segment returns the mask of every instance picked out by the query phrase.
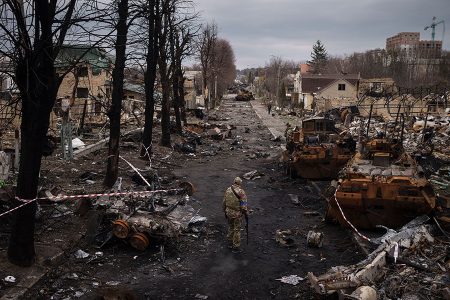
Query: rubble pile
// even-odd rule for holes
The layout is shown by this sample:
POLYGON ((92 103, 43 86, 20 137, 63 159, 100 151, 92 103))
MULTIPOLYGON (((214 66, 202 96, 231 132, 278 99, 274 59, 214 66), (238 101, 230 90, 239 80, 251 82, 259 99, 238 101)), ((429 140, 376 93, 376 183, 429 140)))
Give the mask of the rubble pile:
MULTIPOLYGON (((399 120, 390 120, 386 121, 382 118, 378 117, 373 117, 370 121, 369 136, 375 136, 383 134, 389 137, 394 135, 398 138, 402 137, 405 150, 412 154, 430 154, 431 152, 440 157, 450 160, 450 116, 443 117, 428 117, 427 121, 420 118, 412 118, 409 122, 404 124, 402 133, 402 122, 399 120), (423 147, 428 137, 433 146, 428 153, 424 153, 422 149, 417 148, 423 147), (424 125, 426 125, 427 130, 424 132, 424 125)), ((367 118, 355 117, 353 121, 349 124, 348 128, 342 124, 338 126, 345 133, 349 132, 354 138, 358 138, 362 134, 366 132, 368 122, 367 118)))
MULTIPOLYGON (((197 146, 203 144, 204 139, 209 139, 218 141, 233 137, 232 136, 232 131, 236 127, 226 124, 215 124, 205 123, 200 123, 187 125, 184 129, 182 137, 179 141, 174 144, 174 149, 179 152, 189 154, 193 154, 197 152, 197 146)), ((207 156, 213 156, 218 154, 211 149, 203 154, 207 156)))
POLYGON ((371 240, 372 245, 378 246, 369 254, 367 258, 355 265, 347 266, 337 266, 332 268, 325 274, 316 277, 312 272, 308 273, 308 279, 313 289, 319 294, 324 295, 337 293, 341 296, 355 296, 355 290, 362 287, 369 286, 376 292, 375 298, 364 298, 358 297, 350 299, 425 299, 436 299, 448 297, 448 287, 450 283, 450 262, 449 243, 442 240, 443 236, 438 236, 437 227, 430 225, 423 225, 425 218, 421 217, 410 222, 398 231, 390 230, 380 238, 371 240))

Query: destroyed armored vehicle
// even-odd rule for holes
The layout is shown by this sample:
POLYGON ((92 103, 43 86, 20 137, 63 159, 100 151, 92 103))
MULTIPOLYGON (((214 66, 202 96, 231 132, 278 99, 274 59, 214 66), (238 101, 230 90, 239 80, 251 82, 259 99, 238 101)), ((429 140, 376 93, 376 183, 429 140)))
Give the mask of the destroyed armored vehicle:
POLYGON ((288 127, 286 131, 286 138, 287 142, 286 149, 283 153, 282 160, 286 163, 288 174, 292 177, 301 177, 307 179, 329 179, 336 178, 340 169, 344 166, 354 153, 356 148, 356 142, 349 136, 340 136, 333 120, 321 117, 317 117, 303 120, 301 129, 288 127))
POLYGON ((143 192, 142 197, 123 198, 113 201, 106 199, 106 202, 101 201, 97 204, 105 209, 105 217, 111 220, 111 227, 112 233, 115 237, 128 243, 134 248, 141 251, 146 249, 152 242, 152 240, 164 240, 177 238, 181 233, 189 228, 193 224, 197 222, 203 222, 205 218, 199 217, 196 213, 193 207, 188 204, 189 196, 193 194, 194 190, 193 185, 187 182, 182 182, 179 189, 171 190, 167 193, 164 191, 158 193, 148 194, 152 192, 143 192))
POLYGON ((254 97, 252 92, 245 90, 241 90, 235 98, 236 101, 247 101, 254 100, 254 97))
POLYGON ((338 184, 334 194, 329 192, 327 219, 336 219, 344 226, 350 226, 349 222, 359 229, 371 229, 379 225, 395 228, 400 227, 418 216, 430 213, 435 207, 435 195, 431 185, 426 178, 422 170, 411 156, 405 152, 401 140, 389 139, 382 136, 361 142, 361 148, 349 162, 340 174, 338 184))

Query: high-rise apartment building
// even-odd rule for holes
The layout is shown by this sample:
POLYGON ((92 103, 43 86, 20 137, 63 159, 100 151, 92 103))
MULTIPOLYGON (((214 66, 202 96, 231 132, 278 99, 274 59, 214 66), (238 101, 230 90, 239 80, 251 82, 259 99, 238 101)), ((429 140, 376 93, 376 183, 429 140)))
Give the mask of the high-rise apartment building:
POLYGON ((433 41, 429 40, 420 40, 420 32, 401 32, 394 36, 390 37, 386 39, 386 49, 388 52, 395 51, 402 51, 409 57, 429 58, 433 58, 440 57, 442 48, 442 41, 437 40, 433 41))

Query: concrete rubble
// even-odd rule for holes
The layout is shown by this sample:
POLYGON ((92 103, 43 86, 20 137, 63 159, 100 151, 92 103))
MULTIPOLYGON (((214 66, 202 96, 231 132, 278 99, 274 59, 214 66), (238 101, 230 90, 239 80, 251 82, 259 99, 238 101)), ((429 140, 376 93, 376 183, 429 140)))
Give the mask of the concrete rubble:
POLYGON ((429 299, 444 298, 445 288, 450 284, 450 260, 448 243, 442 240, 441 232, 438 232, 436 226, 423 224, 419 218, 410 222, 398 231, 390 230, 381 238, 373 239, 371 245, 376 247, 364 260, 354 265, 333 267, 327 273, 317 276, 310 272, 308 274, 308 279, 311 286, 318 294, 324 295, 337 293, 342 297, 351 295, 357 289, 364 286, 371 286, 370 296, 376 290, 376 297, 362 298, 355 299, 403 299, 407 296, 427 295, 429 299))
MULTIPOLYGON (((449 245, 445 236, 450 219, 445 211, 437 211, 425 226, 423 222, 411 223, 398 230, 389 229, 381 238, 371 238, 371 243, 364 244, 369 253, 366 259, 351 265, 334 267, 321 276, 313 273, 286 276, 276 275, 270 278, 291 285, 306 285, 306 279, 318 295, 336 294, 351 299, 412 299, 422 294, 431 299, 449 297, 450 265, 449 245)), ((197 199, 190 197, 186 191, 178 193, 156 193, 144 197, 122 196, 100 196, 88 205, 101 215, 102 221, 96 231, 95 244, 102 247, 110 241, 116 241, 119 246, 131 247, 143 251, 155 245, 164 247, 168 241, 177 241, 180 236, 198 237, 208 219, 192 204, 197 199), (109 233, 100 235, 105 230, 109 233)), ((261 135, 256 127, 248 128, 249 124, 234 123, 242 127, 237 131, 235 126, 220 122, 229 120, 209 112, 204 121, 184 126, 182 135, 174 137, 174 148, 154 159, 152 163, 158 163, 154 169, 139 170, 141 174, 128 170, 126 175, 136 186, 126 184, 123 190, 119 181, 114 191, 154 190, 175 186, 178 181, 170 177, 158 176, 157 169, 176 163, 185 164, 182 160, 173 160, 174 156, 192 159, 197 156, 198 163, 221 158, 224 152, 236 151, 245 155, 244 159, 256 165, 255 159, 269 157, 268 146, 264 145, 269 139, 261 135), (251 137, 244 133, 250 133, 260 141, 249 147, 251 137)), ((436 193, 436 204, 441 208, 450 208, 450 140, 449 117, 428 117, 426 121, 419 118, 412 120, 403 129, 403 143, 405 148, 421 165, 436 193)), ((331 261, 327 253, 336 239, 321 224, 304 230, 276 230, 271 242, 284 251, 291 251, 293 258, 288 261, 293 264, 301 254, 313 261, 325 253, 327 262, 331 261)), ((292 191, 286 197, 291 205, 302 209, 301 219, 323 219, 321 208, 310 204, 317 202, 318 196, 310 191, 311 186, 297 187, 301 192, 292 191)), ((367 118, 354 115, 342 117, 342 110, 335 110, 334 114, 339 128, 339 137, 351 136, 357 141, 363 128, 367 127, 367 118)), ((251 165, 239 170, 239 174, 252 185, 260 187, 261 182, 272 183, 275 171, 251 165)), ((76 177, 71 183, 85 187, 97 186, 102 181, 94 161, 88 161, 94 171, 88 171, 84 168, 70 170, 76 177)), ((382 132, 388 135, 399 134, 402 128, 399 121, 372 118, 369 134, 374 136, 382 132)), ((103 252, 85 248, 74 251, 68 252, 75 261, 90 264, 104 261, 103 252)), ((48 185, 39 196, 57 197, 63 193, 59 187, 48 185)), ((139 145, 132 145, 140 140, 140 130, 135 141, 129 135, 123 142, 126 147, 139 149, 139 145)), ((61 205, 58 211, 51 214, 49 218, 61 218, 69 214, 61 205)), ((263 207, 255 207, 257 212, 277 210, 266 202, 263 207)), ((126 249, 125 253, 129 260, 136 260, 135 252, 126 249)), ((214 298, 200 293, 190 296, 199 299, 214 298)), ((161 267, 164 272, 173 273, 168 263, 161 267)), ((279 186, 299 184, 279 180, 279 186)), ((106 285, 114 286, 119 285, 119 281, 106 281, 106 285)), ((76 297, 83 297, 84 290, 74 292, 76 297)), ((82 276, 71 272, 72 280, 82 276)), ((205 235, 205 246, 209 243, 209 235, 205 235)), ((228 171, 229 166, 221 166, 220 170, 228 171)), ((84 140, 88 148, 91 144, 88 139, 84 140)), ((270 147, 277 147, 281 144, 271 143, 270 147)), ((87 191, 73 190, 81 195, 87 191)), ((284 270, 281 274, 293 274, 284 270)), ((213 235, 216 228, 210 227, 213 235)), ((181 258, 175 258, 177 265, 181 258)), ((4 204, 0 200, 0 209, 4 204)), ((315 116, 309 112, 308 117, 315 116)), ((64 194, 70 195, 66 189, 64 194)))

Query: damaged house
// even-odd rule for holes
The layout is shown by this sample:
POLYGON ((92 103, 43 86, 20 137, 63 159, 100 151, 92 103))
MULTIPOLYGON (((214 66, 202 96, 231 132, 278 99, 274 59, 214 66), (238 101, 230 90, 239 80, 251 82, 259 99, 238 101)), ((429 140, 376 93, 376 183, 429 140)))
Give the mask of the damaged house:
POLYGON ((204 100, 201 96, 201 71, 184 71, 184 80, 185 100, 187 109, 195 109, 200 106, 204 106, 204 100))
POLYGON ((302 103, 305 109, 312 109, 327 110, 333 107, 340 106, 348 106, 356 103, 358 94, 360 78, 360 74, 311 74, 298 72, 296 76, 296 90, 299 94, 299 102, 302 103))
POLYGON ((125 80, 123 87, 124 94, 123 99, 123 107, 128 117, 131 115, 139 115, 144 112, 145 104, 145 88, 144 84, 132 83, 125 80))
POLYGON ((62 48, 56 62, 60 74, 66 73, 67 68, 75 63, 76 65, 71 72, 66 75, 62 81, 57 94, 58 99, 55 107, 60 106, 61 99, 65 98, 69 98, 71 103, 71 116, 76 119, 80 118, 83 113, 85 105, 86 109, 87 122, 94 118, 101 118, 105 109, 105 102, 110 98, 112 89, 111 82, 111 74, 113 66, 112 59, 105 51, 99 48, 92 48, 87 45, 77 45, 75 46, 69 46, 62 48))

